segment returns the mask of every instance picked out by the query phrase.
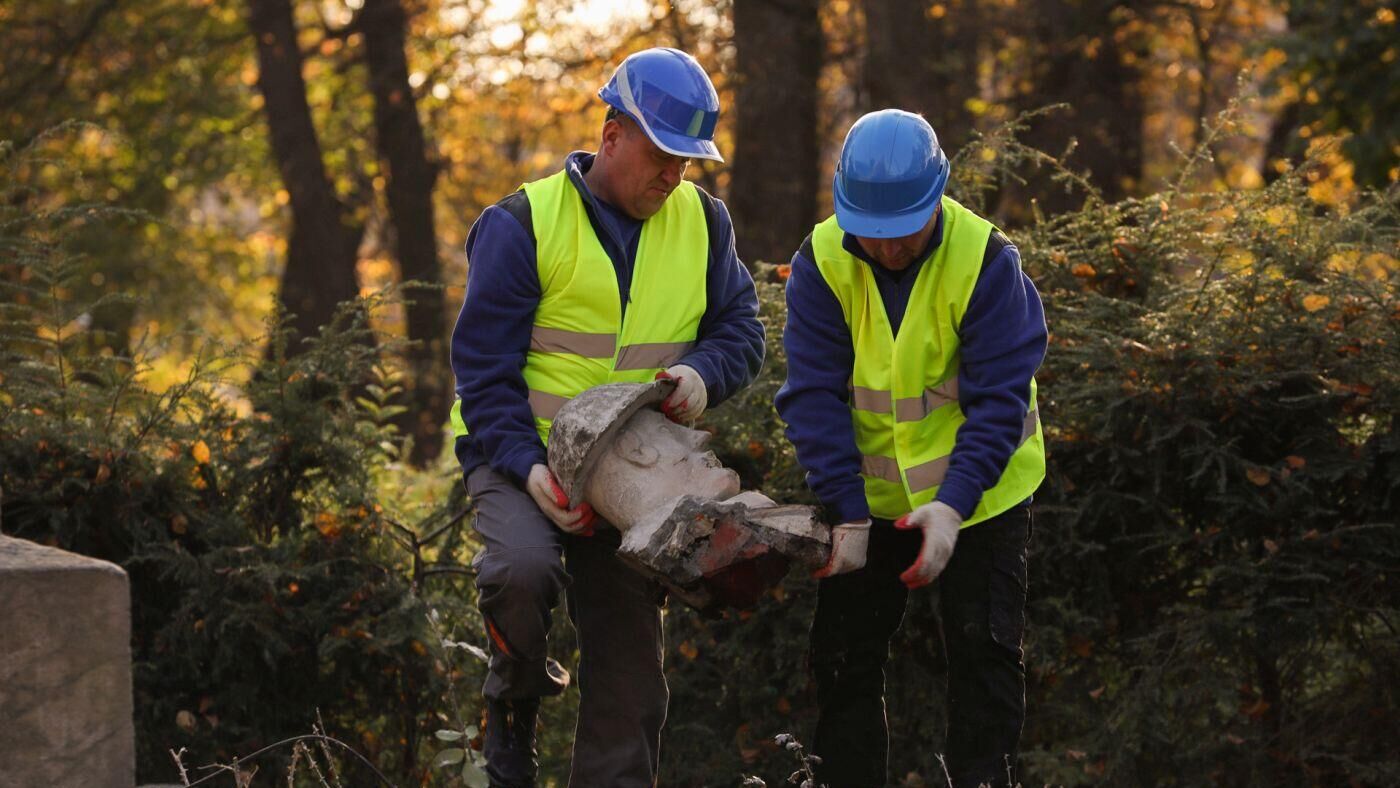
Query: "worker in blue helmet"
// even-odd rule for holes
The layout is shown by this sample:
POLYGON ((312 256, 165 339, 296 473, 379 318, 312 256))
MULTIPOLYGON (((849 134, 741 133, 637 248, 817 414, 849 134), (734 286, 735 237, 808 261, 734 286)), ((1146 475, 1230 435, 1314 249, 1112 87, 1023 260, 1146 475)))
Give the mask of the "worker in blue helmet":
POLYGON ((1045 476, 1044 448, 1033 379, 1048 346, 1041 298, 1021 268, 1018 249, 990 223, 946 195, 950 165, 931 126, 919 115, 892 109, 866 114, 849 129, 833 182, 834 215, 818 225, 792 258, 785 332, 788 372, 775 404, 813 491, 833 515, 831 558, 822 569, 809 652, 820 708, 812 751, 822 759, 817 780, 831 788, 885 786, 888 746, 884 701, 884 668, 911 590, 936 582, 948 671, 946 763, 954 787, 1012 784, 1024 711, 1023 631, 1031 495, 1045 476))
POLYGON ((719 112, 718 95, 703 68, 688 54, 672 48, 653 48, 635 54, 626 59, 599 93, 600 98, 613 109, 637 123, 652 143, 664 152, 683 158, 700 158, 723 162, 713 139, 719 112))
POLYGON ((720 103, 710 80, 695 59, 675 49, 650 49, 628 56, 599 94, 608 107, 596 153, 574 152, 554 174, 526 184, 480 214, 467 239, 468 272, 464 302, 453 333, 451 356, 458 398, 452 413, 456 451, 475 510, 474 526, 484 547, 475 561, 478 600, 490 649, 483 748, 492 787, 515 788, 537 785, 535 726, 541 698, 560 694, 570 681, 569 673, 547 655, 553 610, 564 596, 579 640, 580 703, 568 782, 575 786, 652 786, 657 779, 660 733, 667 711, 668 692, 661 661, 661 588, 618 561, 619 531, 594 518, 587 501, 568 500, 547 466, 545 445, 554 414, 568 399, 597 384, 668 377, 677 384, 661 408, 675 420, 692 421, 751 382, 761 367, 765 343, 754 284, 734 251, 733 228, 725 205, 683 177, 692 158, 721 159, 713 139, 720 103))

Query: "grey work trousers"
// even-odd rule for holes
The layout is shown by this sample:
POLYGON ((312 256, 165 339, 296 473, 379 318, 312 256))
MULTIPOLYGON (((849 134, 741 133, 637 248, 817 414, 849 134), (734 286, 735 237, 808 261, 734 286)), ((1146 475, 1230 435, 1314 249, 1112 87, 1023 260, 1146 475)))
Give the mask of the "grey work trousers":
POLYGON ((593 537, 570 536, 557 529, 528 495, 506 477, 484 465, 473 470, 465 480, 476 510, 475 527, 486 546, 476 559, 478 603, 487 627, 492 656, 483 693, 489 698, 508 700, 554 695, 563 691, 568 679, 547 657, 547 638, 561 590, 567 593, 568 613, 577 633, 580 658, 577 672, 580 700, 569 783, 572 788, 626 788, 656 784, 660 732, 665 720, 669 695, 664 676, 660 605, 665 598, 659 586, 623 564, 614 554, 620 542, 619 531, 600 522, 593 537))

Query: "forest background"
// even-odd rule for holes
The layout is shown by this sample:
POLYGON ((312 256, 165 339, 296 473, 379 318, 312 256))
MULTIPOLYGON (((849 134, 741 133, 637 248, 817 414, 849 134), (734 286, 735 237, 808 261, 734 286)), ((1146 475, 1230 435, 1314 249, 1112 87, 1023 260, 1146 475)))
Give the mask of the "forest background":
MULTIPOLYGON (((399 784, 476 784, 480 620, 473 609, 471 509, 443 431, 453 390, 445 345, 465 283, 464 238, 481 209, 596 142, 604 110, 595 93, 625 54, 653 44, 681 47, 705 64, 721 93, 720 164, 696 162, 688 175, 726 201, 763 301, 770 359, 756 385, 705 418, 722 459, 778 500, 810 500, 770 403, 784 371, 780 340, 786 260, 829 207, 831 169, 845 131, 860 113, 893 105, 926 114, 955 158, 951 195, 995 220, 1017 243, 1046 303, 1052 346, 1039 378, 1050 463, 1031 546, 1025 784, 1396 785, 1400 776, 1393 731, 1400 730, 1400 432, 1400 267, 1400 73, 1396 0, 729 0, 670 3, 532 0, 3 0, 0 4, 0 485, 4 532, 119 562, 131 574, 139 780, 178 780, 176 750, 187 766, 224 763, 321 723, 399 784)), ((814 701, 803 667, 814 585, 795 573, 755 610, 706 620, 675 604, 665 618, 672 703, 663 749, 662 785, 737 785, 748 774, 779 783, 796 765, 774 735, 810 736, 814 701)), ((890 667, 893 780, 902 786, 938 785, 943 664, 933 591, 914 597, 890 667)), ((571 739, 573 692, 544 708, 544 772, 561 785, 571 739)), ((284 746, 245 768, 270 784, 296 757, 284 746)), ((554 649, 571 665, 575 642, 561 614, 554 649)), ((370 770, 345 758, 346 784, 368 784, 370 770)))

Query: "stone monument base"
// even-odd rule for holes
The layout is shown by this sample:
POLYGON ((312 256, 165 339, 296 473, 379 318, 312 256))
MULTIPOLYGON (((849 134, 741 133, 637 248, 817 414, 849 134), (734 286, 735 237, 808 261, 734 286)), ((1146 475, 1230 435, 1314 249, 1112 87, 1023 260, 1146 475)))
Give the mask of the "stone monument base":
POLYGON ((126 573, 114 564, 0 535, 0 786, 23 788, 131 788, 135 782, 130 640, 130 600, 126 573))

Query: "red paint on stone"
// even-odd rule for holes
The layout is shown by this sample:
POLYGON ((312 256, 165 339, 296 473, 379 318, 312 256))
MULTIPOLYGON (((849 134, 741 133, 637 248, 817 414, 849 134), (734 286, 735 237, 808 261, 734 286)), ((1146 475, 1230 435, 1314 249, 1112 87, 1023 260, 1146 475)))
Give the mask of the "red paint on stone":
POLYGON ((739 561, 731 564, 704 578, 704 585, 716 601, 723 605, 744 609, 753 607, 768 589, 777 584, 788 571, 789 561, 786 557, 760 544, 758 550, 739 561))

